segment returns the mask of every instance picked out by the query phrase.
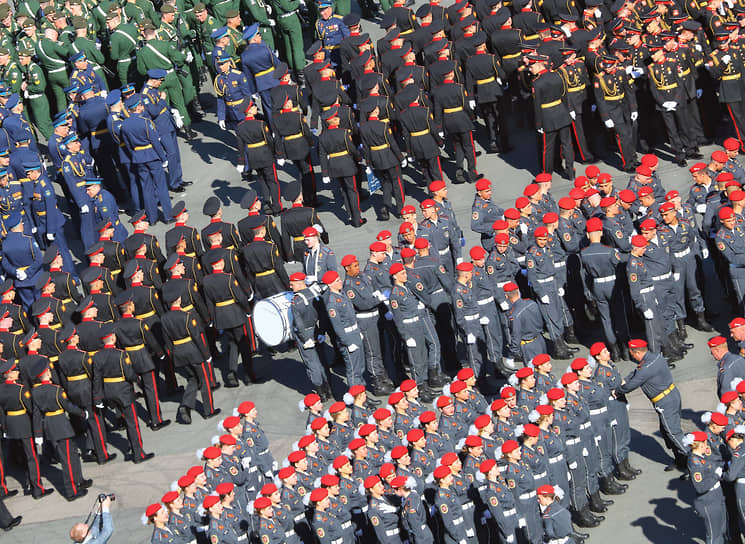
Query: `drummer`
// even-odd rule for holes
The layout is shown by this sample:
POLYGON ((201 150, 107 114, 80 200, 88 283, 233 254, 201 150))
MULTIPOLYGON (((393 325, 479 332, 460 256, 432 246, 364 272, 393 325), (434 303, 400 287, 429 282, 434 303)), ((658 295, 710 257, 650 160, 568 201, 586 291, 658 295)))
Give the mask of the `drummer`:
POLYGON ((244 226, 253 230, 254 236, 253 240, 242 248, 241 252, 248 272, 252 277, 257 298, 266 298, 287 291, 289 281, 284 266, 284 261, 280 255, 278 246, 271 240, 266 239, 266 215, 249 216, 243 220, 244 226))
POLYGON ((308 378, 313 385, 315 391, 324 402, 333 397, 325 369, 331 365, 321 364, 321 359, 326 353, 324 346, 325 338, 320 329, 318 321, 318 313, 314 296, 310 288, 306 286, 306 275, 300 271, 290 276, 290 286, 294 294, 291 304, 292 326, 292 334, 305 367, 308 378))

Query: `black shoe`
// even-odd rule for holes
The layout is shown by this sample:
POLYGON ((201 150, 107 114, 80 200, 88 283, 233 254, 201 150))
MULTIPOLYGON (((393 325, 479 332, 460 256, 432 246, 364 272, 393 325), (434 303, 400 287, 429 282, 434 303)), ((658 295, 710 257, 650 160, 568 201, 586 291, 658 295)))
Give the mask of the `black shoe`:
POLYGON ((81 460, 84 462, 92 462, 97 461, 97 457, 94 451, 92 450, 88 450, 81 454, 81 460))
POLYGON ((237 388, 239 385, 238 381, 234 372, 230 372, 226 375, 225 380, 225 387, 228 388, 237 388))
POLYGON ((704 312, 697 312, 696 315, 697 318, 695 327, 699 330, 707 332, 713 332, 713 328, 706 319, 704 312))
POLYGON ((11 530, 22 522, 22 516, 18 516, 14 518, 13 518, 9 524, 5 527, 2 529, 7 532, 11 530))
POLYGON ((172 189, 169 189, 170 192, 175 193, 183 193, 187 190, 182 186, 177 187, 172 189))
POLYGON ((390 215, 388 209, 384 207, 380 212, 378 220, 381 221, 387 221, 390 219, 390 215))
POLYGON ((355 228, 359 228, 366 224, 367 223, 367 219, 362 217, 359 224, 354 224, 353 222, 352 226, 355 228))
POLYGON ((165 419, 167 420, 163 420, 159 423, 150 425, 151 430, 156 431, 157 431, 169 425, 170 425, 171 421, 170 419, 165 419))
POLYGON ((18 494, 18 490, 16 489, 8 491, 8 492, 1 495, 2 498, 9 498, 14 496, 18 494))
POLYGON ((211 386, 211 389, 213 392, 218 390, 221 388, 222 384, 219 382, 215 382, 213 386, 211 386))
POLYGON ((464 170, 459 168, 456 171, 455 177, 454 184, 461 184, 466 182, 466 175, 464 170))
POLYGON ((197 137, 197 133, 190 127, 186 127, 188 128, 185 128, 185 134, 187 141, 191 141, 195 139, 197 137))
POLYGON ((619 495, 625 493, 626 489, 616 482, 611 476, 600 478, 600 489, 604 495, 619 495))
POLYGON ((565 328, 564 334, 564 338, 567 343, 572 344, 581 344, 575 334, 573 326, 569 326, 565 328))
POLYGON ((419 399, 424 403, 431 403, 437 396, 435 392, 431 390, 428 386, 423 385, 418 387, 420 392, 419 399))
POLYGON ((87 489, 79 489, 79 491, 75 494, 68 496, 65 497, 68 502, 71 502, 87 495, 88 491, 87 489))
POLYGON ((588 504, 581 511, 575 512, 573 516, 573 523, 579 527, 586 528, 593 528, 599 526, 600 520, 594 517, 589 510, 588 504))
POLYGON ((81 482, 76 485, 81 489, 87 489, 91 487, 93 483, 93 479, 82 479, 81 482))
POLYGON ((372 383, 371 387, 375 396, 384 396, 389 395, 394 392, 393 383, 384 381, 382 378, 375 378, 372 383))
POLYGON ((216 408, 210 413, 206 414, 202 414, 203 419, 205 420, 210 419, 220 414, 222 410, 220 409, 222 408, 216 408))
POLYGON ((621 464, 624 465, 626 471, 635 475, 639 475, 643 473, 641 469, 637 469, 630 465, 630 463, 628 457, 627 458, 623 460, 621 464))
POLYGON ((683 481, 687 481, 690 480, 690 475, 688 471, 684 472, 679 476, 679 480, 683 481))
POLYGON ((40 499, 53 493, 54 489, 50 488, 46 488, 41 492, 32 496, 36 500, 40 499))
POLYGON ((191 414, 190 415, 191 410, 185 406, 179 406, 177 411, 176 422, 180 424, 186 425, 190 425, 192 423, 191 414))
POLYGON ((670 472, 676 470, 677 468, 674 462, 665 466, 664 471, 665 472, 670 472))
POLYGON ((588 506, 590 511, 596 513, 602 513, 607 511, 607 507, 604 502, 600 496, 599 491, 589 496, 589 502, 588 506))
POLYGON ((103 465, 108 463, 116 459, 118 455, 117 453, 112 453, 108 455, 108 457, 102 460, 98 460, 97 462, 99 465, 103 465))
POLYGON ((143 457, 139 458, 133 458, 132 460, 134 464, 138 464, 149 460, 153 458, 155 454, 151 452, 152 453, 145 453, 143 457))
POLYGON ((500 152, 500 148, 497 143, 496 141, 491 141, 489 144, 489 152, 492 153, 498 153, 500 152))
POLYGON ((193 185, 193 182, 191 181, 182 181, 181 186, 184 187, 193 185))
POLYGON ((613 361, 617 362, 621 360, 621 354, 619 348, 617 344, 610 344, 608 347, 611 357, 613 361))
POLYGON ((432 368, 428 370, 428 383, 431 388, 435 389, 439 389, 451 381, 448 376, 442 373, 437 369, 432 368))
POLYGON ((685 158, 679 158, 674 160, 674 162, 680 167, 685 167, 687 166, 687 162, 685 158))
POLYGON ((690 150, 686 152, 686 157, 689 158, 697 160, 702 159, 703 159, 703 155, 698 151, 700 150, 693 148, 695 149, 690 150))
POLYGON ((626 471, 625 466, 620 462, 616 468, 616 479, 624 481, 630 481, 635 479, 636 475, 632 473, 626 471))

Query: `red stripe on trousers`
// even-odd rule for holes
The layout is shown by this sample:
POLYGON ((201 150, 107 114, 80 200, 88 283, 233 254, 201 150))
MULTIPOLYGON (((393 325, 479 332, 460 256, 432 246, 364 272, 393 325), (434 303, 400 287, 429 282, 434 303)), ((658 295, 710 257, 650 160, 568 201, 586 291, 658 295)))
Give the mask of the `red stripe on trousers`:
POLYGON ((93 413, 96 423, 104 454, 108 460, 109 455, 106 448, 106 443, 102 433, 102 431, 99 419, 97 414, 94 408, 93 413))
POLYGON ((76 495, 77 493, 76 483, 75 482, 71 464, 70 451, 70 440, 66 438, 65 442, 66 448, 67 464, 69 472, 71 484, 72 485, 73 495, 76 495))
POLYGON ((580 155, 583 162, 585 159, 585 157, 580 144, 577 133, 576 128, 575 122, 573 120, 572 124, 572 128, 580 155))
POLYGON ((201 363, 202 372, 203 372, 210 406, 210 414, 214 412, 213 403, 209 378, 205 365, 205 361, 201 363))
POLYGON ((730 106, 728 103, 727 108, 728 110, 734 125, 737 136, 740 143, 740 147, 742 148, 743 147, 743 143, 741 135, 738 126, 730 106))
MULTIPOLYGON (((138 441, 141 451, 141 457, 144 458, 143 444, 142 442, 138 419, 134 405, 134 404, 130 405, 133 412, 134 422, 136 432, 138 441)), ((133 454, 134 456, 134 451, 133 454)))
POLYGON ((155 401, 157 420, 158 424, 162 422, 162 419, 160 410, 158 393, 156 380, 155 379, 155 374, 152 370, 150 373, 153 384, 153 388, 155 397, 155 401))
POLYGON ((36 483, 39 488, 44 492, 45 491, 41 481, 40 468, 37 454, 36 453, 35 445, 32 437, 29 437, 31 447, 31 451, 34 459, 36 470, 37 475, 37 479, 36 483))

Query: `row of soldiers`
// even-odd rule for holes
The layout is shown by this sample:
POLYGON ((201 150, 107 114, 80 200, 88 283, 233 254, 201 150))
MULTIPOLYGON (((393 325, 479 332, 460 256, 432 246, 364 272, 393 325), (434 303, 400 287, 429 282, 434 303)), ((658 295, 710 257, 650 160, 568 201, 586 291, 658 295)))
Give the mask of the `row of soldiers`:
MULTIPOLYGON (((253 402, 242 402, 235 415, 222 421, 210 446, 197 452, 205 465, 192 467, 159 502, 149 505, 142 519, 154 525, 152 542, 187 542, 195 537, 217 543, 239 542, 248 535, 251 542, 270 543, 308 541, 327 543, 381 542, 531 542, 583 542, 587 535, 575 531, 572 522, 581 527, 597 527, 612 501, 600 495, 620 495, 629 487, 615 478, 630 481, 642 472, 628 464, 628 416, 624 394, 639 385, 626 385, 603 343, 591 347, 589 359, 576 358, 559 381, 552 371, 552 359, 544 353, 516 373, 516 386, 505 385, 491 405, 477 388, 474 370, 463 367, 431 408, 422 401, 416 382, 408 378, 387 398, 387 408, 376 408, 363 385, 351 386, 343 402, 334 402, 325 409, 319 395, 309 394, 299 404, 307 416, 307 434, 299 439, 279 470, 256 423, 257 412, 253 402)), ((631 349, 645 349, 640 340, 631 349)))

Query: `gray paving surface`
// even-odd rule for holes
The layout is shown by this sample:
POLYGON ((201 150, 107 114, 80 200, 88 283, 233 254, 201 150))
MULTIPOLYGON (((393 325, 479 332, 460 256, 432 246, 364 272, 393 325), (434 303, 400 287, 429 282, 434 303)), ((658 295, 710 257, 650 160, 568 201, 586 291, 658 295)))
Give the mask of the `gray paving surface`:
MULTIPOLYGON (((216 420, 204 421, 196 413, 192 426, 172 425, 156 434, 143 426, 145 449, 157 453, 153 461, 137 466, 122 461, 125 436, 119 432, 112 437, 113 449, 119 452, 119 459, 104 467, 85 463, 84 476, 95 480, 90 497, 69 504, 57 493, 41 501, 19 496, 6 502, 14 514, 23 514, 24 523, 10 533, 0 533, 0 542, 46 543, 66 541, 70 525, 85 518, 94 496, 101 492, 114 492, 118 496, 113 508, 115 533, 111 543, 148 543, 151 531, 138 521, 146 505, 160 498, 172 482, 198 461, 193 453, 217 433, 216 420)), ((690 483, 678 481, 677 474, 661 471, 668 459, 659 436, 656 416, 647 400, 636 393, 631 395, 632 463, 645 472, 610 509, 605 522, 591 533, 591 542, 702 542, 704 528, 693 512, 690 483)), ((223 388, 215 394, 216 404, 228 413, 243 400, 253 400, 260 411, 260 423, 268 434, 275 456, 280 462, 303 431, 305 417, 298 412, 297 401, 309 391, 301 365, 294 353, 269 357, 264 353, 257 359, 259 373, 271 379, 267 383, 229 390, 223 388)), ((244 215, 238 204, 247 185, 234 170, 235 152, 229 145, 233 138, 217 128, 214 115, 208 115, 205 121, 194 126, 201 138, 191 144, 180 140, 185 178, 196 182, 183 197, 191 213, 190 223, 201 228, 206 222, 200 211, 204 200, 213 193, 223 201, 227 221, 236 221, 244 215)), ((535 173, 529 170, 536 161, 532 131, 517 128, 516 149, 503 156, 483 154, 478 158, 478 169, 493 181, 495 199, 504 207, 511 206, 535 173)), ((706 335, 689 329, 695 347, 673 373, 683 396, 685 430, 696 428, 701 411, 714 408, 714 365, 705 346, 706 335)), ((398 222, 378 223, 370 202, 380 207, 380 195, 363 202, 363 212, 370 222, 361 229, 352 229, 340 218, 341 196, 337 187, 321 191, 321 218, 331 233, 331 246, 339 257, 349 252, 366 259, 367 246, 381 228, 397 232, 398 222)), ((450 197, 466 234, 467 248, 479 242, 469 228, 473 185, 450 186, 450 197)), ((665 188, 687 191, 690 181, 688 171, 663 160, 659 170, 665 188)), ((425 191, 413 182, 411 168, 405 174, 407 194, 420 201, 425 191)), ((566 195, 572 183, 555 175, 553 193, 557 199, 566 195)), ((611 173, 618 188, 624 188, 629 176, 601 163, 600 169, 611 173)), ((175 419, 176 400, 163 402, 165 416, 175 419)), ((727 304, 714 303, 723 310, 717 325, 723 327, 729 317, 727 304)), ((597 330, 577 331, 586 343, 596 340, 597 330)), ((45 470, 46 477, 59 484, 59 466, 45 470)), ((718 289, 711 285, 706 299, 722 302, 718 289)), ((294 169, 286 167, 279 175, 285 183, 294 177, 294 169)), ((8 477, 10 489, 22 487, 15 476, 8 477)), ((162 238, 167 226, 159 224, 152 230, 162 238)), ((341 399, 342 385, 339 380, 335 385, 337 397, 341 399)), ((631 371, 632 363, 621 363, 622 371, 631 371)), ((520 126, 518 118, 511 124, 520 126)), ((714 147, 702 151, 710 154, 714 147)))

